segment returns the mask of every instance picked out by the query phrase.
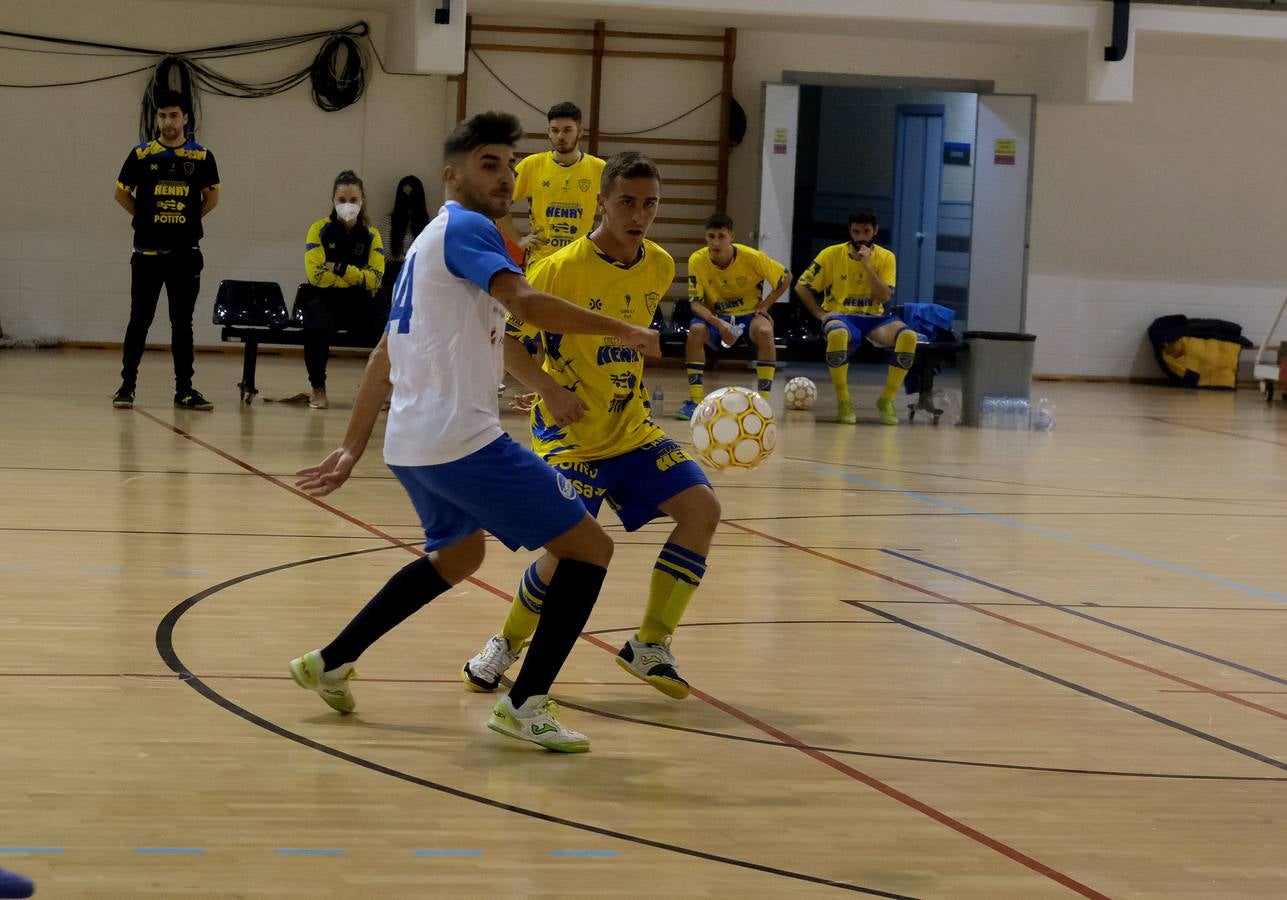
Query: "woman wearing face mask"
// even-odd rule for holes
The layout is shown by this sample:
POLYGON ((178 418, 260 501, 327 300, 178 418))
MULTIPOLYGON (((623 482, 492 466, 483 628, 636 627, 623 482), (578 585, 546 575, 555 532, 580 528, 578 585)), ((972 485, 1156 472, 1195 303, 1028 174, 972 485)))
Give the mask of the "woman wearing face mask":
POLYGON ((329 405, 326 393, 326 370, 331 339, 339 327, 351 328, 372 325, 377 310, 372 298, 382 283, 385 257, 382 240, 377 230, 366 223, 364 184, 352 170, 338 174, 333 185, 331 214, 310 225, 306 241, 305 270, 312 291, 301 299, 304 328, 305 361, 311 388, 310 407, 323 410, 329 405))

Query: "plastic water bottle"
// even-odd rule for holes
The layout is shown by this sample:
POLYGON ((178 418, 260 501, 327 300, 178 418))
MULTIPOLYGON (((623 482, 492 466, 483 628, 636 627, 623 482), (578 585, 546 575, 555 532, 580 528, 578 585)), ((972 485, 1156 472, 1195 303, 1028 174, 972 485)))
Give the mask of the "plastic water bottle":
POLYGON ((654 417, 663 415, 664 393, 661 387, 657 385, 652 392, 650 402, 651 412, 654 417))
POLYGON ((1029 421, 1030 430, 1041 431, 1053 430, 1055 426, 1055 416, 1056 406, 1048 398, 1040 398, 1032 409, 1029 421))
POLYGON ((934 407, 942 410, 942 420, 948 425, 959 425, 961 420, 961 399, 959 393, 955 391, 942 391, 936 389, 931 396, 934 407))
POLYGON ((1027 399, 1019 397, 1010 398, 1008 422, 1008 430, 1027 430, 1029 417, 1029 403, 1027 399))
POLYGON ((732 342, 726 342, 721 335, 721 346, 726 349, 731 348, 740 338, 745 330, 745 326, 741 324, 735 323, 731 325, 731 330, 733 331, 734 337, 732 342))
POLYGON ((1000 427, 1001 422, 1002 398, 985 396, 980 403, 978 422, 980 428, 993 429, 1000 427))

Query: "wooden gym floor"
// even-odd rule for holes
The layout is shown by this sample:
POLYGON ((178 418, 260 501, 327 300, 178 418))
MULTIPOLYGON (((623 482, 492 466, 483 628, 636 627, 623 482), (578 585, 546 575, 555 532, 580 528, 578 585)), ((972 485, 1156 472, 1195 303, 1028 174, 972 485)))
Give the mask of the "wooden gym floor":
MULTIPOLYGON (((776 457, 751 476, 716 478, 724 514, 705 580, 674 643, 694 696, 676 703, 624 675, 610 657, 636 624, 664 524, 626 535, 606 513, 619 547, 599 606, 555 689, 569 723, 592 736, 593 753, 563 758, 485 730, 490 698, 463 691, 457 670, 499 626, 527 556, 493 544, 477 580, 434 602, 360 660, 359 714, 342 718, 288 680, 286 661, 327 641, 420 540, 412 510, 373 446, 354 480, 322 503, 292 493, 290 472, 323 456, 342 436, 360 361, 332 361, 330 411, 236 401, 238 357, 199 354, 197 385, 217 404, 213 414, 172 409, 168 353, 147 353, 134 412, 110 408, 119 361, 114 351, 0 351, 0 865, 34 877, 40 897, 814 896, 1271 898, 1287 896, 1287 412, 1258 397, 1114 385, 1036 384, 1058 404, 1056 431, 1043 434, 873 423, 877 371, 855 373, 861 424, 848 428, 789 413, 776 457)), ((306 386, 300 358, 264 357, 259 378, 266 396, 286 396, 306 386)), ((669 412, 683 398, 682 371, 661 370, 669 412)), ((823 416, 835 409, 825 372, 814 368, 823 416)), ((711 385, 750 381, 742 370, 722 369, 711 385)))

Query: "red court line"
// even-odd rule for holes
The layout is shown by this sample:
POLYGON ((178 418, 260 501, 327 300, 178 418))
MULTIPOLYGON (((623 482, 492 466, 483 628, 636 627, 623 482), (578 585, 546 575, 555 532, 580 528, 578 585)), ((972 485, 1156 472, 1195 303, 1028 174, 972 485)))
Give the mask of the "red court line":
MULTIPOLYGON (((1096 900, 1109 900, 1108 896, 921 801, 819 750, 813 749, 798 739, 702 691, 691 689, 692 694, 710 705, 827 766, 946 826, 952 830, 1065 887, 1082 896, 1096 900)), ((413 554, 422 555, 420 551, 318 498, 310 495, 173 425, 135 407, 136 412, 226 460, 300 497, 354 525, 406 549, 413 554)), ((507 602, 512 599, 509 593, 471 576, 469 582, 507 602)), ((593 635, 581 634, 581 638, 615 655, 618 649, 593 635)), ((780 543, 790 544, 741 526, 734 526, 780 543)))
POLYGON ((1197 692, 1206 693, 1277 718, 1287 720, 1287 713, 1245 699, 1232 693, 1207 686, 1175 674, 1013 618, 969 602, 960 600, 884 573, 748 527, 733 521, 721 520, 726 524, 737 529, 846 567, 886 582, 992 618, 1182 685, 1197 692))

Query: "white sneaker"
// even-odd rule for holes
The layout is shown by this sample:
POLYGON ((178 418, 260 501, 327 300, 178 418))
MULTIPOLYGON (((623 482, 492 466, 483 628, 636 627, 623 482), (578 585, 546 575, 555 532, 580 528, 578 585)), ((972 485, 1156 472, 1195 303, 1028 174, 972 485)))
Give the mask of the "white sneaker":
POLYGON ((679 675, 675 658, 669 649, 670 641, 668 636, 664 644, 645 643, 634 638, 628 639, 616 657, 618 664, 629 673, 646 682, 673 699, 684 699, 690 694, 689 684, 679 675))
POLYGON ((585 735, 562 726, 555 717, 558 711, 557 704, 546 695, 534 695, 519 707, 514 707, 508 695, 495 704, 491 717, 487 724, 488 728, 501 734, 534 743, 548 750, 563 752, 587 752, 590 748, 588 739, 585 735))
POLYGON ((506 670, 518 660, 520 653, 512 650, 506 638, 498 634, 491 637, 480 652, 463 665, 461 672, 461 678, 467 689, 476 692, 494 692, 506 670))
POLYGON ((324 671, 320 650, 314 650, 290 662, 289 666, 291 675, 296 683, 303 688, 317 692, 330 707, 341 713, 350 713, 355 709, 356 703, 347 682, 356 676, 352 663, 347 663, 332 670, 324 671))

